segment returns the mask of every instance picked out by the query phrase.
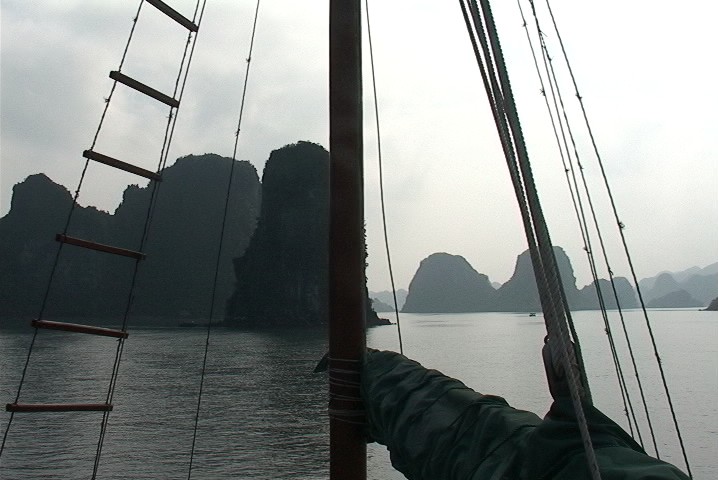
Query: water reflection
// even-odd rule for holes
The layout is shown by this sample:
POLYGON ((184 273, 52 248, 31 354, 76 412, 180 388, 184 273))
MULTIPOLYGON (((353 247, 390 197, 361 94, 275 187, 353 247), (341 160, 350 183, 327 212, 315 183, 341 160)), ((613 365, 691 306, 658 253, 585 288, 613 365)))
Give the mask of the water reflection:
MULTIPOLYGON (((325 331, 249 332, 218 330, 212 337, 196 450, 194 478, 307 479, 328 477, 328 424, 326 414, 326 377, 310 373, 326 350, 325 331)), ((186 477, 205 337, 202 329, 133 330, 126 346, 100 469, 100 479, 186 477)), ((441 328, 441 316, 404 315, 402 327, 407 355, 457 378, 476 390, 504 395, 515 406, 542 413, 550 402, 539 355, 545 328, 513 314, 446 315, 450 328, 441 328)), ((654 326, 696 478, 714 478, 718 413, 714 400, 718 392, 717 324, 708 312, 684 312, 655 315, 654 326)), ((0 477, 22 480, 42 478, 65 479, 87 478, 91 472, 100 419, 96 413, 18 415, 0 464, 0 477)), ((43 332, 23 396, 25 400, 95 399, 103 397, 116 344, 110 339, 43 332)), ((622 423, 622 407, 607 349, 602 320, 589 312, 580 312, 573 317, 581 334, 595 401, 610 416, 622 423)), ((4 402, 13 399, 30 337, 24 333, 0 331, 0 393, 4 402)), ((657 391, 660 382, 652 369, 643 369, 667 458, 680 464, 674 438, 657 391)), ((369 478, 385 480, 404 478, 391 469, 384 447, 369 445, 369 478)), ((376 348, 397 349, 396 329, 389 326, 370 329, 367 343, 376 348)), ((653 362, 651 350, 647 344, 635 344, 639 362, 653 362)), ((629 330, 639 333, 645 329, 638 314, 627 313, 629 330)), ((0 427, 4 428, 9 414, 0 411, 0 427)))

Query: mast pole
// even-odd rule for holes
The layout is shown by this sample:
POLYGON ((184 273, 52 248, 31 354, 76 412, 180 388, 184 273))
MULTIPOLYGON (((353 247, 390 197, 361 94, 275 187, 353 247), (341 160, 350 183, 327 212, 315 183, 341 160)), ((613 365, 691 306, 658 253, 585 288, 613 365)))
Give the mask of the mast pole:
POLYGON ((364 411, 360 396, 360 377, 361 363, 365 350, 365 256, 363 194, 362 80, 361 75, 361 0, 330 0, 329 94, 330 99, 330 203, 329 242, 329 406, 330 432, 330 479, 366 480, 366 440, 364 432, 364 411))

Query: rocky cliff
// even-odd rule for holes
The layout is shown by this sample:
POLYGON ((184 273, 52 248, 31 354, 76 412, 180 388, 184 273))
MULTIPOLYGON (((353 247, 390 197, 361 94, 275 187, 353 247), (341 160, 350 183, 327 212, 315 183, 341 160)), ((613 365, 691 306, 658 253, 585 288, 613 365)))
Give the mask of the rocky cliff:
MULTIPOLYGON (((606 309, 617 309, 616 296, 622 309, 639 307, 638 300, 634 289, 630 282, 624 277, 614 277, 615 295, 614 288, 609 280, 603 279, 598 279, 598 284, 606 309)), ((595 282, 592 283, 581 289, 580 294, 582 298, 582 308, 587 309, 599 309, 598 293, 596 290, 595 282)))
MULTIPOLYGON (((498 289, 495 309, 499 311, 536 312, 541 310, 537 286, 529 253, 528 249, 518 256, 512 277, 498 289)), ((554 247, 555 256, 564 285, 564 288, 569 305, 573 309, 582 309, 586 307, 583 297, 576 286, 576 280, 571 263, 564 250, 560 247, 554 247)))
MULTIPOLYGON (((67 189, 54 183, 43 174, 30 175, 25 181, 14 186, 11 207, 7 215, 0 220, 0 314, 4 317, 30 317, 38 313, 48 284, 48 280, 59 245, 55 240, 55 235, 63 230, 72 202, 72 196, 67 189)), ((95 315, 108 314, 117 304, 107 297, 110 286, 104 280, 108 264, 106 256, 100 253, 67 246, 56 268, 55 282, 51 286, 47 310, 50 315, 77 315, 85 311, 95 315)), ((101 243, 107 243, 112 236, 111 215, 91 207, 76 209, 73 218, 73 235, 82 238, 92 238, 101 243)))
POLYGON ((479 273, 461 256, 444 253, 434 253, 422 261, 410 284, 407 297, 401 311, 411 313, 453 313, 487 311, 491 310, 495 300, 496 292, 490 283, 487 276, 479 273))
MULTIPOLYGON (((226 187, 231 160, 214 155, 182 157, 172 166, 165 169, 145 250, 147 257, 140 265, 133 314, 172 317, 206 317, 210 300, 209 287, 213 275, 226 187)), ((0 315, 6 318, 17 317, 29 318, 38 314, 58 246, 54 240, 55 234, 63 231, 72 200, 70 193, 40 173, 32 176, 14 187, 11 210, 0 221, 0 315)), ((121 315, 128 298, 133 260, 67 245, 63 249, 50 291, 45 317, 112 317, 121 315)), ((67 230, 69 235, 131 249, 138 249, 150 194, 149 188, 132 185, 124 191, 123 200, 114 215, 89 207, 77 207, 67 230)), ((256 170, 248 162, 236 162, 234 171, 235 187, 231 196, 224 255, 225 268, 219 273, 218 298, 226 299, 232 287, 231 259, 242 253, 254 229, 260 198, 260 189, 256 170)))
MULTIPOLYGON (((199 156, 192 155, 181 158, 164 172, 146 248, 147 260, 141 267, 133 310, 137 314, 153 316, 177 315, 181 317, 204 319, 208 317, 228 181, 232 160, 211 153, 199 156)), ((225 303, 233 291, 234 275, 232 260, 243 254, 254 231, 261 203, 261 185, 255 168, 247 162, 234 162, 233 181, 217 280, 215 311, 221 318, 225 303)), ((125 193, 123 201, 114 214, 118 225, 122 225, 125 232, 140 231, 131 223, 145 220, 142 214, 150 197, 150 188, 130 187, 125 193)))
POLYGON ((673 291, 662 296, 652 300, 645 305, 649 308, 683 308, 700 307, 704 306, 703 302, 695 299, 685 290, 680 290, 676 291, 673 291))
MULTIPOLYGON (((314 326, 327 324, 328 320, 329 168, 329 154, 323 147, 309 142, 300 142, 273 151, 265 166, 262 181, 262 207, 256 230, 245 253, 234 261, 236 286, 227 304, 227 324, 240 327, 314 326)), ((369 324, 377 323, 378 319, 372 309, 367 295, 366 300, 369 324)))
POLYGON ((718 294, 718 263, 714 263, 703 268, 695 267, 682 271, 676 272, 663 272, 656 276, 644 279, 639 282, 644 300, 649 303, 653 300, 663 297, 670 293, 683 290, 689 293, 690 296, 706 305, 718 294))
MULTIPOLYGON (((539 296, 528 249, 518 256, 512 277, 496 290, 485 275, 478 273, 463 257, 444 253, 435 253, 423 260, 411 282, 403 312, 426 313, 477 312, 494 311, 541 312, 539 296)), ((580 290, 576 287, 576 280, 570 260, 562 248, 555 246, 555 255, 564 284, 564 288, 571 310, 597 309, 599 305, 595 284, 589 285, 580 290)), ((635 308, 638 302, 633 288, 626 278, 618 277, 614 279, 617 296, 622 308, 635 308)), ((606 307, 610 309, 616 308, 616 301, 612 286, 608 280, 598 280, 606 307)))

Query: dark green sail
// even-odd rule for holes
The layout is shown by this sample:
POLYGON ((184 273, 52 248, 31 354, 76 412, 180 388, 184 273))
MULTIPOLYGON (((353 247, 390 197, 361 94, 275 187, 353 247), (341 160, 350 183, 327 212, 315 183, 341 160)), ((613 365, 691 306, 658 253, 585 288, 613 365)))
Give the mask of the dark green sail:
MULTIPOLYGON (((371 439, 388 447, 394 467, 411 480, 462 479, 573 479, 590 478, 580 433, 574 417, 570 398, 558 396, 543 420, 533 413, 512 408, 503 398, 477 393, 462 383, 394 352, 370 351, 366 355, 362 376, 362 393, 367 413, 368 433, 371 439)), ((664 480, 689 478, 676 467, 651 457, 618 425, 594 407, 585 404, 585 411, 602 478, 606 480, 664 480)))

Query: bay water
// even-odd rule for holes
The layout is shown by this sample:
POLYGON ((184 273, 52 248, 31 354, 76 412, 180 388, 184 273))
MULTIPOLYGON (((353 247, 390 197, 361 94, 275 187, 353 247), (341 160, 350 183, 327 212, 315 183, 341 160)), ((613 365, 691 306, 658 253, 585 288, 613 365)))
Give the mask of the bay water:
MULTIPOLYGON (((218 328, 212 331, 192 475, 196 479, 328 479, 327 379, 325 375, 311 372, 328 347, 323 330, 241 331, 218 328)), ((206 334, 203 328, 133 328, 125 344, 112 412, 103 448, 98 478, 186 478, 206 334)), ((401 324, 405 355, 457 378, 479 392, 501 395, 513 406, 543 415, 551 403, 540 356, 545 330, 541 316, 513 313, 401 315, 401 324)), ((695 479, 718 479, 718 313, 689 310, 651 310, 650 319, 695 479)), ((0 479, 74 479, 91 477, 101 413, 16 413, 0 463, 0 479)), ((41 331, 37 338, 20 399, 26 402, 104 402, 117 341, 85 335, 41 331)), ((660 457, 685 469, 643 315, 641 311, 626 311, 624 315, 646 397, 660 457)), ((595 405, 624 427, 628 426, 600 312, 588 311, 573 314, 581 342, 595 405)), ((15 399, 32 332, 28 330, 0 330, 0 399, 4 404, 15 399)), ((655 454, 617 312, 608 312, 647 452, 655 454)), ((390 480, 405 478, 392 469, 385 447, 370 443, 368 450, 368 478, 390 480)), ((374 348, 398 350, 396 326, 382 326, 368 331, 367 344, 374 348)), ((10 414, 0 412, 0 427, 4 433, 10 414)))

